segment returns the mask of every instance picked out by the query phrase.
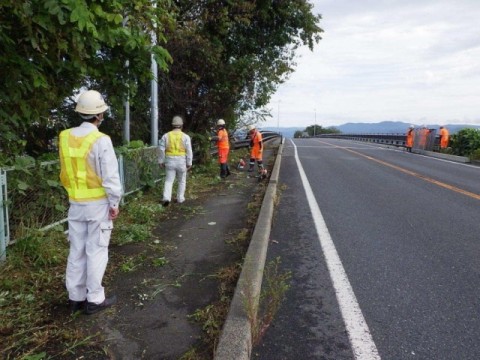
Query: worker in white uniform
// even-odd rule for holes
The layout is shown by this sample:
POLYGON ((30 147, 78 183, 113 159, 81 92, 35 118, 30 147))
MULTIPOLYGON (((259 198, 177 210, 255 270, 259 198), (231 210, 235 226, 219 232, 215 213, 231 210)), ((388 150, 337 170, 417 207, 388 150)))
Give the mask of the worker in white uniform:
POLYGON ((118 217, 122 191, 117 160, 110 137, 97 130, 104 118, 104 112, 109 109, 100 93, 90 89, 80 95, 75 110, 84 121, 80 126, 62 131, 59 137, 59 152, 61 164, 60 179, 68 194, 70 206, 68 213, 68 238, 70 246, 66 270, 66 286, 68 293, 71 312, 83 310, 87 314, 92 314, 105 309, 116 303, 116 296, 106 297, 102 281, 108 261, 108 248, 114 220, 118 217))
POLYGON ((191 140, 190 136, 182 132, 183 120, 180 116, 173 116, 172 123, 173 130, 163 135, 159 142, 159 157, 158 161, 161 167, 166 169, 166 174, 162 202, 163 206, 168 206, 171 201, 173 184, 176 177, 178 182, 177 193, 177 202, 182 204, 185 200, 185 195, 187 172, 192 166, 193 157, 192 152, 191 140))

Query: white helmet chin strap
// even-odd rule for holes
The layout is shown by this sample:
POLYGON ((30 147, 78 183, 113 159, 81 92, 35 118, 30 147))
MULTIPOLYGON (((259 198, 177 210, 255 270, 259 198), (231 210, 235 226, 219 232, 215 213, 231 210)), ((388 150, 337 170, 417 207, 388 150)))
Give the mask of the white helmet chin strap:
POLYGON ((103 115, 101 114, 103 113, 94 115, 94 117, 98 122, 98 126, 96 127, 100 127, 100 126, 103 122, 104 121, 104 117, 100 115, 103 115))

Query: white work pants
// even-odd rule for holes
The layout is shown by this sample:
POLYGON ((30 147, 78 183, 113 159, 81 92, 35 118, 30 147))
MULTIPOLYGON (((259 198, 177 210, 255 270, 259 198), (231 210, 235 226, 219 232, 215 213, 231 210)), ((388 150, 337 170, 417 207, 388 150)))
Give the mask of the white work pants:
POLYGON ((163 201, 171 201, 173 184, 176 177, 178 182, 177 193, 177 200, 180 204, 185 201, 186 177, 187 174, 186 161, 185 157, 170 157, 166 156, 165 163, 166 174, 164 186, 163 197, 163 201))
POLYGON ((102 281, 108 260, 108 247, 113 226, 113 222, 108 219, 109 204, 93 205, 83 205, 71 204, 69 209, 68 218, 70 250, 67 262, 66 277, 66 285, 70 300, 77 301, 82 301, 86 299, 90 302, 97 304, 102 303, 105 299, 104 289, 102 285, 102 281))

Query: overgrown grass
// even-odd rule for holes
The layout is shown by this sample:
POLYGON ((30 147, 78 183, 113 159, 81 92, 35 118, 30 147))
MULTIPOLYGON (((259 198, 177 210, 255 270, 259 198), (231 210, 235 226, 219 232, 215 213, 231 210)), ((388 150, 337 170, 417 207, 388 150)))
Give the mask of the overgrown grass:
POLYGON ((255 346, 259 344, 265 333, 272 322, 285 296, 285 294, 290 287, 289 282, 291 278, 291 272, 287 271, 280 274, 280 269, 281 259, 278 257, 269 263, 265 268, 263 277, 262 288, 258 301, 250 294, 245 294, 245 305, 249 321, 251 326, 252 338, 252 345, 255 346))
MULTIPOLYGON (((0 331, 1 359, 68 359, 79 347, 90 348, 81 350, 87 358, 105 358, 104 349, 96 342, 98 337, 87 336, 79 330, 72 330, 75 317, 70 316, 66 305, 68 300, 64 285, 65 281, 64 275, 68 250, 68 243, 63 227, 60 226, 46 232, 24 228, 22 236, 16 243, 8 247, 7 260, 0 268, 0 331)), ((126 198, 126 204, 121 207, 120 217, 115 223, 115 229, 112 236, 112 247, 141 242, 156 241, 152 237, 152 231, 164 215, 168 217, 168 212, 160 204, 163 183, 159 183, 145 193, 137 193, 126 198)), ((211 165, 197 166, 190 172, 187 185, 188 197, 198 197, 199 193, 207 191, 219 181, 216 177, 216 165, 213 160, 211 165)), ((135 270, 145 258, 144 256, 128 257, 112 254, 105 279, 106 283, 116 271, 130 272, 135 270)), ((152 259, 153 266, 164 266, 168 261, 162 255, 152 259)), ((199 212, 199 208, 191 208, 187 215, 192 216, 199 212)))
POLYGON ((191 349, 179 359, 182 360, 205 360, 212 359, 219 340, 223 324, 227 316, 237 280, 241 271, 241 264, 232 264, 218 270, 215 276, 219 283, 219 293, 218 300, 215 302, 195 311, 195 312, 188 317, 202 326, 203 334, 202 339, 202 345, 191 349))
MULTIPOLYGON (((36 231, 25 228, 22 238, 8 248, 6 263, 0 267, 0 339, 2 359, 38 360, 51 359, 76 359, 75 353, 81 353, 85 359, 103 359, 108 358, 101 336, 83 333, 76 323, 76 316, 70 316, 66 305, 68 300, 64 285, 66 260, 68 255, 68 243, 63 227, 59 226, 46 232, 36 231)), ((111 242, 112 252, 104 281, 106 285, 119 272, 129 272, 136 271, 142 261, 146 260, 157 268, 163 266, 169 262, 162 253, 163 244, 152 236, 153 229, 163 219, 170 216, 170 209, 160 206, 162 196, 163 184, 159 183, 142 193, 137 193, 126 198, 126 204, 121 207, 120 218, 116 220, 111 242), (144 255, 133 257, 116 254, 115 247, 136 243, 146 243, 156 249, 155 255, 151 258, 144 255)), ((223 269, 217 273, 220 283, 220 300, 207 309, 201 310, 194 317, 204 322, 205 340, 206 348, 212 351, 207 358, 211 358, 218 338, 221 326, 226 315, 239 271, 239 265, 235 264, 230 268, 223 269)), ((213 160, 205 166, 194 165, 188 176, 186 198, 195 199, 215 190, 222 181, 219 176, 218 162, 213 160)), ((194 216, 203 210, 198 207, 182 206, 182 216, 194 216)), ((246 149, 233 152, 230 162, 233 168, 241 157, 246 157, 246 149)), ((236 247, 245 247, 248 240, 248 230, 240 234, 236 247)), ((257 205, 250 209, 250 216, 254 217, 257 205)), ((254 222, 253 217, 249 222, 251 226, 254 222)), ((194 357, 187 357, 184 359, 197 359, 194 357)), ((198 350, 193 349, 193 355, 198 350)))
MULTIPOLYGON (((235 263, 220 269, 213 275, 218 281, 218 300, 215 302, 195 311, 189 318, 201 325, 203 330, 202 345, 192 348, 179 359, 182 360, 208 360, 213 358, 221 334, 221 330, 226 319, 237 282, 241 272, 241 264, 235 263)), ((247 228, 242 229, 231 239, 227 241, 242 259, 246 253, 257 217, 260 210, 265 189, 260 186, 259 191, 254 194, 251 201, 247 204, 247 228)))

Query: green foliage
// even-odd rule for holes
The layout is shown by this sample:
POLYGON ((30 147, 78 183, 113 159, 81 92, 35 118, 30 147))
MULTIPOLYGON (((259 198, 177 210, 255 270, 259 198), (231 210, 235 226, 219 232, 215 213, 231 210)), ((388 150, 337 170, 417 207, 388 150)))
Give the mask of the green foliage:
POLYGON ((302 138, 304 135, 304 131, 297 130, 296 132, 295 130, 294 137, 295 138, 302 138))
POLYGON ((192 143, 192 149, 194 154, 194 158, 196 159, 198 163, 203 165, 207 164, 212 157, 211 154, 213 149, 212 147, 212 143, 209 139, 209 135, 205 133, 206 134, 196 133, 188 133, 191 137, 192 143))
POLYGON ((273 320, 275 315, 279 309, 287 291, 290 287, 289 282, 291 278, 291 271, 280 272, 281 259, 278 257, 266 265, 264 272, 264 282, 260 296, 258 309, 254 306, 255 302, 253 299, 246 299, 247 309, 247 313, 252 326, 252 341, 254 345, 258 344, 273 320))
POLYGON ((29 229, 25 235, 16 242, 15 249, 16 255, 22 257, 24 261, 28 261, 35 267, 45 267, 58 265, 62 263, 65 255, 65 253, 60 255, 57 247, 53 245, 53 243, 48 241, 49 237, 47 233, 42 231, 29 229))
POLYGON ((231 129, 236 128, 243 116, 252 113, 261 118, 270 115, 257 110, 265 106, 278 85, 283 82, 294 69, 294 55, 299 46, 306 45, 313 49, 313 44, 319 41, 321 30, 318 24, 321 18, 312 14, 312 6, 309 2, 292 0, 282 1, 257 1, 245 0, 224 2, 180 0, 176 1, 178 22, 176 29, 167 35, 169 39, 166 48, 175 60, 168 74, 162 74, 164 86, 162 90, 161 98, 170 100, 162 103, 161 113, 169 118, 177 113, 185 115, 188 129, 194 132, 201 132, 210 127, 217 118, 224 118, 231 129))
MULTIPOLYGON (((232 130, 248 122, 261 120, 271 115, 263 108, 279 85, 294 71, 296 50, 303 44, 311 48, 320 38, 319 16, 312 15, 312 4, 305 0, 261 1, 246 0, 221 2, 193 0, 185 0, 153 2, 149 0, 113 0, 100 2, 92 0, 35 0, 24 2, 13 0, 3 0, 0 27, 0 77, 3 82, 0 91, 0 165, 8 164, 12 157, 25 153, 35 156, 56 151, 55 140, 60 130, 79 124, 80 120, 73 111, 75 97, 82 88, 93 88, 102 92, 111 108, 101 129, 117 144, 122 142, 122 120, 126 114, 123 105, 128 95, 132 117, 131 136, 148 144, 150 137, 150 69, 152 52, 160 69, 160 132, 169 130, 169 120, 175 114, 185 115, 186 123, 185 130, 204 135, 219 117, 224 117, 232 130), (151 38, 154 31, 158 44, 153 46, 151 38)), ((201 157, 203 163, 208 158, 201 141, 199 148, 206 157, 201 157)))
POLYGON ((160 267, 162 267, 168 264, 170 262, 164 257, 160 257, 152 260, 152 262, 153 266, 160 267))
POLYGON ((476 151, 474 150, 480 149, 480 130, 478 129, 467 128, 461 130, 456 134, 452 136, 451 146, 453 155, 464 156, 469 156, 476 151))
POLYGON ((165 42, 165 26, 169 27, 173 21, 170 10, 170 1, 159 2, 155 8, 150 0, 113 0, 101 3, 91 0, 35 0, 24 2, 13 0, 2 0, 2 20, 0 26, 0 76, 3 85, 0 89, 0 138, 1 150, 8 156, 23 153, 27 144, 33 152, 48 148, 48 141, 54 138, 58 130, 68 126, 69 122, 64 116, 62 104, 71 108, 73 92, 82 86, 97 87, 107 94, 113 109, 120 108, 128 88, 132 94, 140 84, 150 79, 150 51, 154 52, 160 68, 165 69, 171 58, 164 48, 151 45, 151 32, 156 28, 159 45, 165 42), (128 74, 125 68, 127 58, 130 63, 128 74))
POLYGON ((323 128, 322 126, 318 125, 314 125, 308 126, 305 130, 308 134, 310 136, 325 134, 337 134, 341 132, 337 129, 333 127, 323 128))
POLYGON ((146 187, 154 187, 155 181, 160 178, 160 168, 158 164, 158 149, 155 147, 144 147, 142 141, 135 141, 127 146, 121 147, 115 150, 118 154, 123 156, 123 164, 125 175, 125 192, 128 193, 146 187))
POLYGON ((44 226, 51 224, 64 218, 68 207, 68 200, 65 191, 59 181, 59 161, 45 162, 36 161, 30 157, 24 156, 15 158, 13 165, 7 173, 8 199, 10 226, 12 238, 18 239, 22 237, 24 232, 30 228, 34 228, 38 229, 44 226))

